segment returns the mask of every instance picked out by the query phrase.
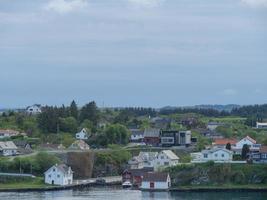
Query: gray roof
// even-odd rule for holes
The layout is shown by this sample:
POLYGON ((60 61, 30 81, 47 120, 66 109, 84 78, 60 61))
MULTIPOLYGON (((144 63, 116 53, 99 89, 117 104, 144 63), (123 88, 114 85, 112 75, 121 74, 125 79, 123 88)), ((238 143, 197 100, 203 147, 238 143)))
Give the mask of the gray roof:
POLYGON ((152 129, 145 129, 144 136, 145 137, 159 137, 160 135, 160 129, 150 128, 152 129))
POLYGON ((153 160, 157 157, 158 153, 159 152, 140 152, 138 156, 140 158, 144 161, 152 161, 153 160))
POLYGON ((12 149, 17 149, 17 147, 12 141, 9 141, 5 142, 0 142, 0 149, 4 150, 5 148, 5 150, 12 149))
POLYGON ((147 172, 149 173, 145 173, 143 179, 143 181, 148 182, 152 181, 153 182, 166 182, 168 177, 168 173, 160 172, 147 172))
POLYGON ((223 123, 219 122, 208 122, 208 125, 216 125, 220 126, 225 125, 223 123))
POLYGON ((131 135, 144 135, 144 131, 143 131, 139 129, 130 129, 131 135))
POLYGON ((163 150, 162 152, 167 155, 169 159, 174 160, 179 160, 179 157, 174 153, 172 152, 174 151, 168 150, 163 150))
POLYGON ((138 169, 129 169, 124 171, 127 171, 133 175, 131 176, 142 176, 146 173, 149 172, 153 172, 154 168, 152 167, 144 167, 146 168, 138 169))
POLYGON ((222 150, 228 153, 232 154, 232 151, 227 150, 229 149, 219 148, 212 148, 214 149, 204 150, 203 149, 202 153, 213 153, 217 151, 222 150))
MULTIPOLYGON (((69 167, 68 166, 64 164, 62 164, 56 165, 58 164, 55 165, 48 169, 45 173, 49 171, 51 168, 55 167, 59 170, 63 172, 65 174, 67 174, 69 170, 69 167)), ((73 172, 70 168, 70 172, 73 173, 73 172)))

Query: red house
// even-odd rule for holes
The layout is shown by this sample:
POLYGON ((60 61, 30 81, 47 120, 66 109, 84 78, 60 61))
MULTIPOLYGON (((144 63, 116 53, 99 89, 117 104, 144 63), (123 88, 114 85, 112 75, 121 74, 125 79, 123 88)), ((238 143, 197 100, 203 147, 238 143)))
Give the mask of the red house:
POLYGON ((140 187, 141 185, 144 174, 148 172, 153 172, 154 169, 152 168, 143 168, 141 169, 128 169, 124 170, 123 174, 122 175, 122 181, 123 183, 127 181, 131 182, 133 186, 140 187))
POLYGON ((144 141, 143 139, 144 143, 146 143, 147 145, 158 146, 160 143, 160 129, 150 128, 152 129, 146 129, 144 133, 144 141))

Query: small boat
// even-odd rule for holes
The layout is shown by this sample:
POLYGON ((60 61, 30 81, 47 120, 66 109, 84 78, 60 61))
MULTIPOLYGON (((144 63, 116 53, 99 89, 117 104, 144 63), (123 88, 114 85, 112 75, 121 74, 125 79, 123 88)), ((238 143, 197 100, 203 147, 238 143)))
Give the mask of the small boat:
POLYGON ((129 181, 125 181, 122 185, 123 188, 131 188, 132 186, 131 182, 129 181))

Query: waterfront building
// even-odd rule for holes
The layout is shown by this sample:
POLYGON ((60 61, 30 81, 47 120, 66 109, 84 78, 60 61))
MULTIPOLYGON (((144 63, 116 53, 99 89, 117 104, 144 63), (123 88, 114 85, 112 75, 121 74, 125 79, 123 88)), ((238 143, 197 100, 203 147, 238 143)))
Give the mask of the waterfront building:
POLYGON ((71 185, 73 182, 73 172, 71 169, 71 167, 69 167, 64 164, 57 165, 57 164, 50 168, 44 173, 45 175, 45 183, 47 184, 64 186, 65 185, 71 185))
POLYGON ((149 173, 145 173, 143 178, 142 183, 140 188, 144 190, 168 190, 171 186, 171 181, 170 177, 168 173, 160 172, 147 172, 149 173))

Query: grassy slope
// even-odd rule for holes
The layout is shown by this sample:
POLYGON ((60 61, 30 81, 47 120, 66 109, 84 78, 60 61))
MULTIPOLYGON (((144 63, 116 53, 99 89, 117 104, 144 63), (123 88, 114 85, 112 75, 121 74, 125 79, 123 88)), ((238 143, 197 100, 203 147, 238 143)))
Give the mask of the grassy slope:
POLYGON ((25 181, 4 183, 0 183, 0 190, 3 189, 19 189, 36 188, 40 188, 49 187, 49 185, 46 185, 44 182, 43 178, 36 178, 34 179, 29 181, 25 181))

